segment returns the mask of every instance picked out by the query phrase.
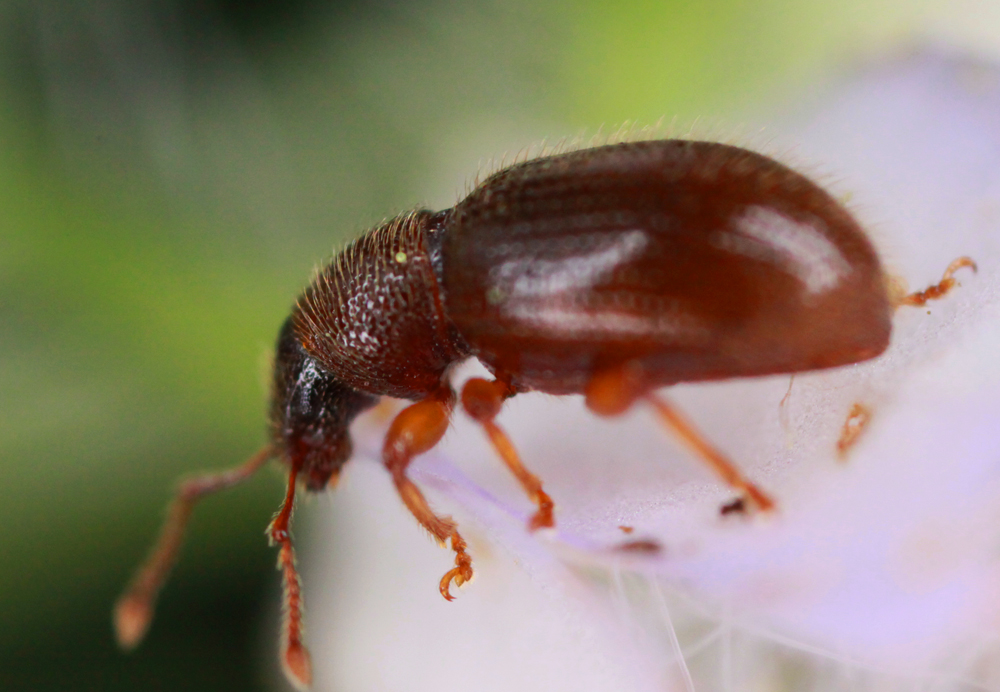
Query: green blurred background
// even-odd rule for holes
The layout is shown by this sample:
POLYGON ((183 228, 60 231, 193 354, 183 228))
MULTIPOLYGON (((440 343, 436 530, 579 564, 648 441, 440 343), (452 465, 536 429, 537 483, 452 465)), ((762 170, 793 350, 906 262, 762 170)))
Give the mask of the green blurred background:
POLYGON ((930 27, 942 36, 987 45, 968 20, 933 3, 708 0, 618 3, 455 2, 196 0, 0 1, 0 525, 0 690, 283 690, 274 662, 278 575, 262 533, 284 490, 276 470, 205 504, 197 511, 184 553, 145 645, 127 657, 116 651, 110 632, 110 606, 154 535, 175 478, 184 472, 239 463, 263 443, 269 355, 276 331, 314 266, 344 241, 378 220, 415 205, 449 207, 485 162, 534 143, 615 128, 624 121, 678 120, 680 132, 699 117, 723 134, 740 130, 747 107, 778 104, 839 66, 912 40, 930 27))

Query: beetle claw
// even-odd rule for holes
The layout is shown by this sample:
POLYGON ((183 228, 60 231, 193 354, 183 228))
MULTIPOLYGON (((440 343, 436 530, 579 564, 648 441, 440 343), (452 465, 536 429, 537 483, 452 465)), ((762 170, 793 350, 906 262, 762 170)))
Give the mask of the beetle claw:
POLYGON ((449 601, 455 600, 450 591, 450 586, 453 582, 459 588, 473 578, 472 559, 465 550, 466 544, 463 538, 457 532, 453 531, 451 538, 452 549, 455 550, 455 567, 448 571, 442 578, 439 584, 439 591, 444 598, 449 601))
POLYGON ((547 494, 540 490, 536 499, 539 508, 529 521, 529 530, 534 531, 545 528, 552 528, 555 524, 553 513, 554 504, 547 494))
POLYGON ((463 586, 466 582, 470 581, 473 575, 473 571, 471 567, 471 561, 467 560, 465 564, 461 564, 448 571, 442 578, 439 585, 439 589, 442 596, 449 601, 453 601, 454 597, 450 592, 450 587, 453 582, 458 587, 463 586))

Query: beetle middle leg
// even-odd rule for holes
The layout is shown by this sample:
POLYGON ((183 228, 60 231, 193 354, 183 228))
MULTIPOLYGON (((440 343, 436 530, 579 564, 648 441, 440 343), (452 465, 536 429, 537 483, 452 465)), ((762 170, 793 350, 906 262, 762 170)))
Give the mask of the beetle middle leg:
POLYGON ((647 390, 642 383, 641 368, 626 366, 599 373, 592 378, 585 391, 587 406, 598 415, 613 416, 624 414, 638 399, 643 399, 652 406, 662 422, 669 428, 725 482, 758 509, 768 511, 774 508, 775 502, 747 478, 742 473, 723 453, 718 450, 673 406, 663 397, 647 390))
POLYGON ((383 462, 391 474, 398 493, 406 506, 421 525, 444 547, 450 539, 452 549, 455 553, 455 567, 447 572, 440 581, 439 588, 443 598, 453 600, 449 587, 453 582, 459 587, 473 577, 471 558, 466 551, 466 544, 452 519, 438 516, 432 511, 423 494, 407 475, 407 467, 414 457, 431 449, 440 441, 447 429, 455 398, 454 392, 448 386, 444 386, 428 398, 406 407, 395 417, 386 435, 383 451, 383 462))
POLYGON ((516 449, 508 436, 494 421, 505 401, 517 392, 510 384, 499 379, 491 381, 480 378, 472 378, 465 383, 462 390, 461 399, 465 411, 484 428, 491 444, 504 462, 520 483, 525 491, 538 508, 529 522, 529 530, 535 530, 554 526, 553 510, 554 505, 550 497, 544 492, 540 479, 528 470, 522 463, 516 449))

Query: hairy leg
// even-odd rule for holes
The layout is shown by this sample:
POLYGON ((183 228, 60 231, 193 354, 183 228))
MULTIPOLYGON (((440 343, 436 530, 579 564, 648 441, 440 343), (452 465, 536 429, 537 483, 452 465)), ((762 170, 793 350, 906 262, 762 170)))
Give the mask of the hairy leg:
POLYGON ((515 390, 508 384, 499 380, 490 381, 480 378, 473 378, 466 382, 462 391, 461 398, 465 411, 483 427, 491 444, 504 462, 520 483, 531 500, 537 505, 538 509, 529 522, 529 528, 533 530, 554 526, 553 503, 550 497, 544 492, 540 479, 528 470, 522 463, 516 449, 508 436, 494 421, 500 410, 504 401, 515 394, 515 390))
POLYGON ((585 393, 587 406, 598 415, 613 416, 624 414, 637 401, 642 399, 651 405, 663 423, 668 427, 725 482, 758 509, 766 511, 774 508, 774 502, 769 496, 748 480, 728 458, 707 441, 703 435, 664 398, 646 390, 642 382, 641 370, 627 366, 597 374, 590 382, 585 393))
POLYGON ((394 419, 386 436, 383 451, 383 462, 392 475, 393 481, 403 502, 417 520, 437 541, 443 548, 449 539, 455 554, 455 567, 444 575, 438 586, 442 596, 448 600, 454 600, 449 590, 452 583, 461 586, 473 577, 470 557, 466 551, 466 544, 452 519, 435 515, 423 494, 407 475, 408 465, 416 456, 429 450, 439 442, 447 429, 456 396, 445 384, 435 394, 404 409, 394 419))
POLYGON ((276 454, 276 449, 268 444, 241 465, 219 472, 210 473, 187 479, 181 483, 169 508, 158 538, 153 548, 114 607, 113 620, 117 641, 122 648, 131 649, 138 645, 144 637, 152 620, 158 595, 177 559, 187 525, 195 505, 203 497, 231 487, 248 479, 276 454))
POLYGON ((957 281, 953 277, 954 273, 960 268, 970 268, 973 272, 977 272, 977 265, 971 258, 964 256, 953 261, 946 269, 940 282, 931 286, 924 290, 905 295, 897 300, 897 305, 922 306, 929 301, 941 298, 957 285, 957 281))

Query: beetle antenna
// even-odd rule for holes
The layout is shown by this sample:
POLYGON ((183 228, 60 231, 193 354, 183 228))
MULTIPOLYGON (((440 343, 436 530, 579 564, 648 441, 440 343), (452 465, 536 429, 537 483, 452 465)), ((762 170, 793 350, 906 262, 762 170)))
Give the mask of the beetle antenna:
POLYGON ((283 572, 283 620, 280 657, 285 676, 299 689, 306 690, 312 683, 311 658, 304 643, 303 602, 300 577, 297 570, 294 549, 291 538, 290 526, 294 505, 297 476, 301 465, 293 463, 289 475, 286 495, 281 508, 268 527, 266 532, 272 545, 280 545, 278 567, 283 572))
POLYGON ((151 551, 114 607, 113 620, 116 638, 120 647, 129 650, 138 645, 144 637, 152 620, 158 595, 176 562, 186 528, 195 505, 205 496, 234 486, 248 479, 277 453, 274 446, 268 444, 242 464, 227 470, 197 476, 183 481, 169 507, 158 538, 151 551))

